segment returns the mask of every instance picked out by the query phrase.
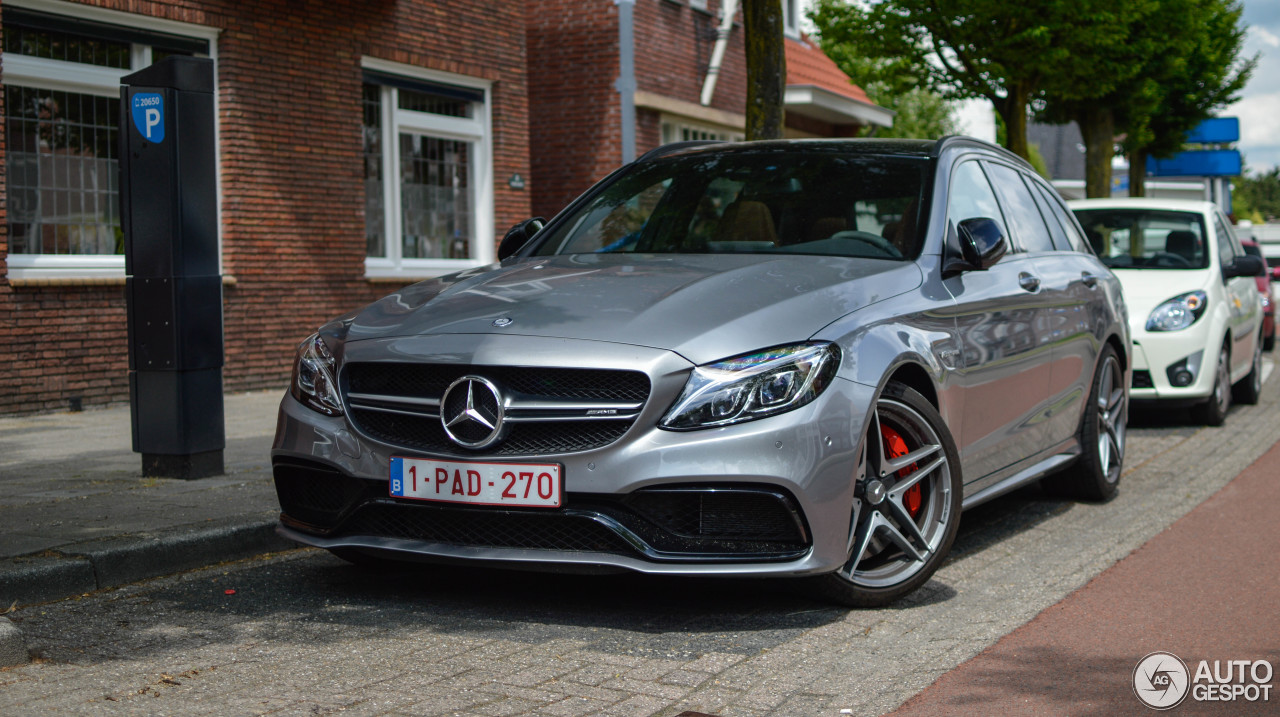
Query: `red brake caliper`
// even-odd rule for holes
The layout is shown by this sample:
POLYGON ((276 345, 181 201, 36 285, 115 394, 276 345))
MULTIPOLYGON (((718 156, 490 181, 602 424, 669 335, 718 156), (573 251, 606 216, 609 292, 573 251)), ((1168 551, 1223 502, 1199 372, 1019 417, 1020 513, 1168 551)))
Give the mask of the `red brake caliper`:
MULTIPOLYGON (((886 457, 891 459, 906 455, 909 451, 904 439, 893 429, 882 424, 881 429, 886 448, 886 457)), ((903 497, 903 502, 909 514, 913 518, 917 517, 921 509, 922 503, 922 489, 920 483, 917 483, 906 491, 903 497)), ((904 478, 918 467, 914 463, 898 471, 898 478, 904 478)))

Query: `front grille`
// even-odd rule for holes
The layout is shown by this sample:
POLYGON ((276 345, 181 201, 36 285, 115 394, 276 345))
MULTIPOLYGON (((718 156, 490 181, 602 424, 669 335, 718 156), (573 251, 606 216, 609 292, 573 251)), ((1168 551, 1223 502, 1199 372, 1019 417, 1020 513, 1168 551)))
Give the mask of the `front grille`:
MULTIPOLYGON (((650 390, 649 378, 642 372, 621 370, 399 363, 352 363, 345 366, 343 385, 346 396, 358 395, 359 400, 348 399, 348 414, 355 427, 375 439, 410 450, 449 456, 482 456, 552 455, 598 449, 619 440, 632 425, 650 390), (451 383, 466 375, 478 375, 494 383, 509 401, 506 434, 497 442, 481 450, 466 449, 450 440, 440 421, 438 403, 451 383), (545 412, 531 420, 525 406, 537 406, 545 412), (564 415, 566 410, 553 407, 571 401, 576 415, 564 415), (592 404, 609 411, 591 412, 592 404), (612 416, 606 420, 595 417, 602 414, 612 416)), ((466 441, 480 441, 488 431, 464 424, 452 430, 466 441)))
POLYGON ((451 383, 468 374, 483 376, 507 390, 532 397, 584 400, 646 401, 650 388, 647 376, 642 372, 619 370, 560 368, 474 366, 446 364, 379 363, 353 363, 346 366, 347 387, 350 392, 431 398, 440 398, 451 383))
POLYGON ((363 431, 380 440, 420 452, 453 456, 475 456, 479 455, 502 456, 560 454, 588 450, 607 446, 621 437, 631 425, 633 421, 575 421, 511 424, 509 433, 504 440, 481 451, 472 451, 453 443, 446 435, 439 419, 433 416, 418 416, 354 409, 349 412, 353 423, 363 431))
POLYGON ((1132 373, 1132 388, 1153 388, 1154 386, 1150 372, 1146 370, 1134 370, 1132 373))
POLYGON ((284 458, 275 460, 276 487, 286 523, 302 531, 328 537, 384 537, 460 546, 610 553, 657 561, 737 559, 766 560, 792 559, 802 554, 810 544, 804 521, 792 497, 779 490, 748 485, 641 490, 624 496, 567 493, 562 509, 510 509, 425 502, 390 498, 384 481, 352 478, 324 464, 284 458))

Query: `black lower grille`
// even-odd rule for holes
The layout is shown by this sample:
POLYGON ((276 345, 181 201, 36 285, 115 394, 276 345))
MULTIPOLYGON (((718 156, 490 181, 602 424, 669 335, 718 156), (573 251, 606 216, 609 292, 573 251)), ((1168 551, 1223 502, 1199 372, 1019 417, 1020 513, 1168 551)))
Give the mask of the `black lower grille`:
POLYGON ((1134 370, 1132 373, 1132 388, 1153 388, 1154 386, 1150 372, 1146 370, 1134 370))
POLYGON ((489 547, 631 554, 635 552, 627 542, 610 530, 587 518, 555 512, 541 513, 486 510, 439 506, 392 504, 371 504, 361 508, 340 529, 341 534, 379 536, 474 547, 489 547))
POLYGON ((562 509, 514 509, 470 506, 395 499, 388 495, 386 481, 350 477, 329 466, 298 459, 277 459, 274 464, 277 491, 286 523, 302 531, 331 538, 367 536, 404 539, 460 546, 608 553, 653 560, 694 560, 731 559, 776 560, 797 558, 810 544, 804 521, 792 497, 779 490, 746 485, 643 490, 621 496, 567 492, 562 509))
POLYGON ((366 433, 384 442, 427 453, 458 456, 493 455, 501 456, 558 454, 589 450, 606 446, 621 438, 633 422, 624 420, 576 421, 556 421, 510 424, 510 432, 500 443, 478 452, 462 448, 448 439, 438 418, 388 413, 370 410, 353 409, 350 414, 353 423, 366 433))

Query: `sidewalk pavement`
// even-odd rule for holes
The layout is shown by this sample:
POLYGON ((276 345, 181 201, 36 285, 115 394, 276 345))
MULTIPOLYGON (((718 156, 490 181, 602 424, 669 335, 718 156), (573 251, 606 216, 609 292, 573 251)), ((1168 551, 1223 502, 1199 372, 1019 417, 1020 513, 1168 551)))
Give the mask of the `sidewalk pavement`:
POLYGON ((282 390, 226 395, 224 404, 226 432, 225 475, 195 480, 141 478, 141 455, 133 453, 129 406, 0 420, 0 615, 11 606, 44 602, 214 563, 295 546, 273 532, 279 510, 272 479, 269 452, 282 390))

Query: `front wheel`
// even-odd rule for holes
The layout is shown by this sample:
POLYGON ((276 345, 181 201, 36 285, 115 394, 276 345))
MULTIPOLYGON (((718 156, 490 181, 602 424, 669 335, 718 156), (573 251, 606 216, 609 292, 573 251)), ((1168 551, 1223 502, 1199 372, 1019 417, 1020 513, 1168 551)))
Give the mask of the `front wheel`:
POLYGON ((1108 344, 1102 352, 1094 378, 1091 392, 1083 413, 1079 432, 1082 452, 1076 462, 1061 472, 1045 478, 1043 484, 1054 493, 1087 500, 1106 501, 1115 495, 1121 475, 1126 441, 1127 419, 1127 402, 1125 392, 1124 374, 1115 350, 1108 344))
POLYGON ((1212 393, 1206 401, 1193 407, 1192 411, 1194 419, 1209 426, 1220 426, 1224 423, 1229 409, 1232 396, 1229 369, 1229 355, 1227 349, 1224 345, 1219 352, 1215 369, 1215 379, 1212 393))
POLYGON ((812 591, 819 596, 850 607, 877 607, 886 605, 922 586, 945 559, 958 529, 962 488, 959 459, 954 442, 940 415, 922 395, 906 386, 890 382, 877 399, 864 438, 854 478, 855 488, 851 513, 848 560, 838 571, 811 579, 812 591))

